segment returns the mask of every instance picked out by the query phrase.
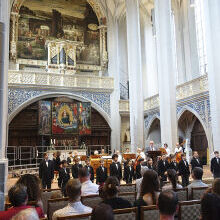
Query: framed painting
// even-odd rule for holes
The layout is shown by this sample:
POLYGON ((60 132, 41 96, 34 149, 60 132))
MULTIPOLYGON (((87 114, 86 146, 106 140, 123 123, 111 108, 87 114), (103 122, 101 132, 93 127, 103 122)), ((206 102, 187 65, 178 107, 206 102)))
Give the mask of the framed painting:
POLYGON ((39 101, 39 112, 38 116, 39 128, 39 134, 42 135, 47 135, 51 134, 51 102, 49 101, 39 101))
POLYGON ((87 102, 81 102, 79 103, 78 104, 79 120, 79 134, 82 135, 90 135, 91 133, 91 103, 87 102))

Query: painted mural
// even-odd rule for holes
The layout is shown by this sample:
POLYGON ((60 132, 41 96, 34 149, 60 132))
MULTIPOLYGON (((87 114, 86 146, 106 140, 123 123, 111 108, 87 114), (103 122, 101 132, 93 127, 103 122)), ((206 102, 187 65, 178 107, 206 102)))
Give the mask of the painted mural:
POLYGON ((78 103, 79 120, 79 134, 82 135, 90 135, 91 133, 91 103, 80 103, 82 102, 78 103))
POLYGON ((47 48, 46 44, 47 40, 54 40, 58 39, 71 41, 80 43, 83 45, 80 50, 77 51, 77 63, 82 64, 89 64, 100 65, 100 36, 98 26, 98 20, 93 10, 86 0, 26 0, 22 5, 19 12, 18 39, 17 49, 18 53, 18 58, 38 60, 47 60, 47 48))
POLYGON ((39 104, 39 116, 38 120, 39 124, 39 134, 42 135, 47 135, 51 134, 51 102, 49 101, 40 101, 39 104))

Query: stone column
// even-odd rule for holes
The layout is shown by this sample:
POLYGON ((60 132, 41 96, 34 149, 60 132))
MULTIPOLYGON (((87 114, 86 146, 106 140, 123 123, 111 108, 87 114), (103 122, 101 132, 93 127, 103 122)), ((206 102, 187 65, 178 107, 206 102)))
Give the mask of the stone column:
POLYGON ((131 148, 131 152, 135 153, 137 147, 144 147, 144 115, 143 98, 142 75, 141 50, 140 27, 140 21, 139 10, 140 4, 139 0, 126 0, 126 10, 127 32, 127 38, 128 60, 128 67, 129 85, 130 121, 131 148))
POLYGON ((8 162, 6 158, 5 157, 5 152, 7 144, 7 134, 8 112, 8 77, 7 79, 8 74, 9 52, 9 16, 9 1, 7 0, 1 0, 0 7, 0 63, 0 211, 5 209, 4 208, 4 196, 6 189, 6 185, 8 173, 8 162))
POLYGON ((100 27, 99 25, 100 39, 100 62, 102 69, 102 71, 106 69, 107 68, 108 56, 107 50, 106 47, 106 37, 107 27, 105 25, 101 25, 100 27))
POLYGON ((17 45, 18 29, 18 23, 19 15, 20 14, 12 12, 14 13, 11 13, 11 34, 10 51, 10 56, 12 60, 15 60, 17 57, 17 45))
POLYGON ((175 146, 177 139, 177 127, 176 104, 176 71, 174 59, 174 38, 173 29, 171 21, 171 0, 162 1, 160 0, 155 0, 155 14, 156 34, 157 54, 158 74, 160 106, 160 116, 161 136, 161 140, 162 144, 167 143, 171 151, 175 146))
POLYGON ((220 151, 220 94, 220 73, 219 75, 220 67, 220 63, 218 58, 220 49, 220 4, 219 0, 204 0, 205 22, 205 35, 207 48, 208 70, 208 74, 209 94, 210 98, 211 118, 211 122, 213 138, 214 147, 214 151, 216 150, 220 151))
POLYGON ((111 107, 111 138, 111 147, 113 152, 116 150, 120 150, 120 142, 121 124, 121 120, 119 110, 120 91, 119 82, 120 82, 118 56, 118 22, 116 18, 109 15, 108 22, 108 33, 107 37, 108 49, 109 59, 108 68, 108 72, 109 76, 114 77, 114 90, 111 95, 110 99, 111 107))

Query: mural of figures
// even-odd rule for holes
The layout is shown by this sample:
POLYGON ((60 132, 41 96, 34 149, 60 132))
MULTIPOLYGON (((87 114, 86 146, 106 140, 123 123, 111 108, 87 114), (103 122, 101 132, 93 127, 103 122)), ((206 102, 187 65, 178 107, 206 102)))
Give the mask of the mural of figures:
POLYGON ((47 40, 57 40, 55 39, 65 40, 82 43, 83 46, 81 50, 77 52, 77 63, 82 64, 100 65, 100 35, 98 27, 99 24, 96 15, 91 7, 86 0, 25 0, 21 7, 19 12, 18 29, 18 40, 17 44, 18 58, 37 60, 47 60, 47 51, 46 44, 47 40))
POLYGON ((51 102, 49 101, 40 101, 39 104, 39 120, 38 118, 39 124, 39 134, 42 135, 47 135, 51 134, 51 102))
POLYGON ((68 133, 77 134, 78 132, 78 118, 77 120, 78 115, 77 110, 77 104, 75 103, 68 103, 52 102, 52 133, 55 134, 63 134, 68 133))
POLYGON ((91 133, 91 103, 79 103, 78 106, 79 106, 78 110, 79 114, 79 134, 82 135, 90 135, 91 133))

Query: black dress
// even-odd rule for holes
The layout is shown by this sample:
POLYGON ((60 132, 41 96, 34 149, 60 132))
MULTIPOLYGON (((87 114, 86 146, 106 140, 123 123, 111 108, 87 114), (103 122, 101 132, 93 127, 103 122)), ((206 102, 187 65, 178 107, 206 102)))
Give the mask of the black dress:
POLYGON ((114 211, 114 209, 118 209, 131 208, 132 207, 131 203, 129 201, 119 197, 116 197, 111 199, 106 199, 102 202, 111 206, 114 211))

